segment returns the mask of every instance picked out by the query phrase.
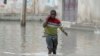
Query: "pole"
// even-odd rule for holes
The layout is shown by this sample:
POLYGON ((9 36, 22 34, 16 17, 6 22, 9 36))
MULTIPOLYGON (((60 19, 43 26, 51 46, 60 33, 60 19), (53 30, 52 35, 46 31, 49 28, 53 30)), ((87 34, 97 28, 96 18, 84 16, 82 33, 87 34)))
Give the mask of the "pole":
POLYGON ((34 0, 34 15, 36 14, 36 10, 35 12, 36 8, 36 0, 34 0))
POLYGON ((7 4, 7 0, 4 0, 4 4, 7 4))
POLYGON ((65 0, 62 0, 62 19, 64 22, 65 18, 65 0))
POLYGON ((35 13, 35 0, 32 0, 32 5, 34 15, 35 13))
POLYGON ((23 0, 23 5, 21 18, 21 26, 26 26, 26 16, 27 4, 27 0, 23 0))

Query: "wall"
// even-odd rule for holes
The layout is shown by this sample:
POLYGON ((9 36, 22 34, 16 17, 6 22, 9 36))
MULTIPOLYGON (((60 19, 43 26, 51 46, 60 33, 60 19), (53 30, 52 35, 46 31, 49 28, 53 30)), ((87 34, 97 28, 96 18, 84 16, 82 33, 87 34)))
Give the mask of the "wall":
POLYGON ((100 12, 100 5, 99 7, 100 3, 100 0, 79 0, 78 3, 78 21, 76 22, 83 23, 89 23, 93 24, 91 23, 98 24, 100 21, 100 15, 99 10, 100 12))
POLYGON ((64 0, 63 3, 63 16, 64 16, 63 20, 66 21, 72 22, 76 22, 77 18, 77 9, 78 11, 77 6, 78 0, 64 0))
MULTIPOLYGON (((40 15, 41 17, 41 15, 45 16, 46 15, 47 16, 49 14, 50 10, 54 9, 57 10, 58 16, 61 20, 62 18, 62 0, 51 0, 51 2, 47 2, 50 0, 27 0, 27 14, 31 15, 30 14, 34 15, 32 14, 36 15, 40 15), (35 1, 35 5, 34 3, 35 1)), ((18 0, 12 1, 14 0, 8 0, 8 1, 6 5, 2 3, 4 2, 0 0, 1 3, 0 4, 1 5, 0 8, 0 14, 6 14, 9 13, 7 14, 12 13, 10 14, 16 13, 14 14, 19 13, 20 13, 19 16, 21 14, 22 6, 22 4, 23 0, 18 0)), ((3 17, 5 17, 4 15, 3 17)), ((0 15, 0 16, 1 16, 2 15, 0 15)))

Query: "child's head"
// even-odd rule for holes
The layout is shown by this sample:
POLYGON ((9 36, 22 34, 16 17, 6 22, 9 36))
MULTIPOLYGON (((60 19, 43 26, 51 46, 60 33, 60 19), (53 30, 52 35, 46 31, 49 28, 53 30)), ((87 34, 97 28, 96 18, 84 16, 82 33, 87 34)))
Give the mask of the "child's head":
POLYGON ((50 12, 50 16, 53 20, 57 15, 57 14, 56 10, 51 10, 50 12))

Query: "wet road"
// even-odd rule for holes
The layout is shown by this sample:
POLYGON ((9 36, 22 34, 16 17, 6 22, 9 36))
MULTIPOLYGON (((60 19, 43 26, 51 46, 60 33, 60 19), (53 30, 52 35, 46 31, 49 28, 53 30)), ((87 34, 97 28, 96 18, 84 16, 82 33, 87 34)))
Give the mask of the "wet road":
MULTIPOLYGON (((43 36, 43 32, 42 23, 38 22, 27 22, 27 26, 26 27, 22 27, 20 26, 20 22, 14 22, 10 21, 12 22, 8 21, 10 22, 4 21, 0 21, 0 56, 48 56, 46 47, 45 38, 41 37, 43 36)), ((59 43, 57 52, 58 52, 57 56, 100 56, 100 39, 99 41, 100 37, 99 38, 100 34, 94 34, 94 32, 93 31, 81 30, 70 29, 66 29, 67 33, 68 31, 69 36, 67 37, 59 31, 60 32, 59 35, 59 43)))

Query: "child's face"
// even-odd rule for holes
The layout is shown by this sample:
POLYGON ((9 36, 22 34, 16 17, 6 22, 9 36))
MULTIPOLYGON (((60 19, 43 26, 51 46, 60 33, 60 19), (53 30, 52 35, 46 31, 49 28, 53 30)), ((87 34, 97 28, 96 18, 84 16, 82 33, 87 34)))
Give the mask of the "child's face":
POLYGON ((56 17, 56 13, 55 12, 51 12, 51 17, 54 18, 56 17))

